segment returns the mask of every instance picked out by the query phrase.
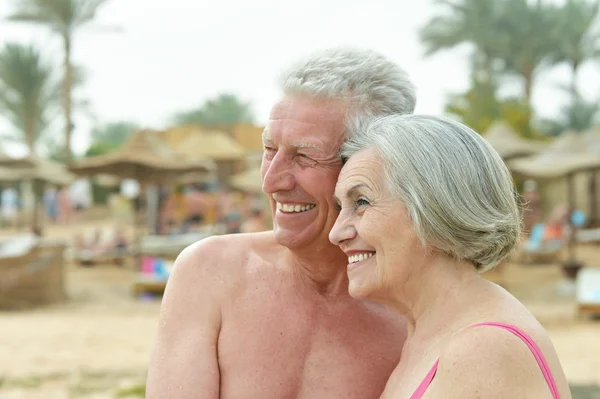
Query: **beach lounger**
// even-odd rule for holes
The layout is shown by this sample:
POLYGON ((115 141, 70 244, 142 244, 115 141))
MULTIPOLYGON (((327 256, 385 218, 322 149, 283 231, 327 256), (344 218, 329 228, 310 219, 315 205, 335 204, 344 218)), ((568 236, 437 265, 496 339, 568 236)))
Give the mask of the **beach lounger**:
POLYGON ((576 282, 576 294, 578 310, 579 317, 589 314, 600 315, 600 269, 588 268, 582 268, 578 274, 576 282))
POLYGON ((528 240, 524 244, 518 251, 517 256, 517 260, 522 263, 529 263, 537 261, 551 261, 556 259, 563 247, 562 242, 558 240, 544 241, 544 234, 545 226, 543 223, 539 223, 534 225, 528 240))

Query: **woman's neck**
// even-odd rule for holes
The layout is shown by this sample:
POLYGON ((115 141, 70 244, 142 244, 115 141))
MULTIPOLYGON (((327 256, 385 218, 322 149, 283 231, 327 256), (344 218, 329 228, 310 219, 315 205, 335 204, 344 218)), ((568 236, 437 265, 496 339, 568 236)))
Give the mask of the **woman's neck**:
POLYGON ((482 293, 489 288, 489 283, 483 279, 473 265, 468 262, 452 260, 445 257, 436 257, 414 268, 415 272, 408 276, 403 286, 399 289, 394 290, 394 296, 386 303, 405 315, 409 323, 409 337, 414 336, 416 332, 422 338, 432 337, 446 330, 452 329, 455 324, 460 324, 460 319, 463 313, 473 304, 483 300, 482 293))

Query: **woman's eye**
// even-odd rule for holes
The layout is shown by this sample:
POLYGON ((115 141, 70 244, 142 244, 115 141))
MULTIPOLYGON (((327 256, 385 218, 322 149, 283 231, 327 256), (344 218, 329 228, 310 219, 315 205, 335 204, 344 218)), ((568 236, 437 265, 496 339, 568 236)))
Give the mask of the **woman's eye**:
POLYGON ((355 202, 356 206, 358 207, 362 207, 370 205, 370 204, 366 199, 362 198, 358 198, 355 202))

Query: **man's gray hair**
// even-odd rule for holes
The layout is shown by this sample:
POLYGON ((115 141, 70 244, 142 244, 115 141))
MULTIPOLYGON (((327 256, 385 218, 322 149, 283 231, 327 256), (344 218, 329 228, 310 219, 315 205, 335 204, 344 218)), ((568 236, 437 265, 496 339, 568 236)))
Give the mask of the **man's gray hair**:
POLYGON ((400 200, 407 208, 413 228, 423 245, 435 248, 457 259, 471 261, 481 272, 490 269, 512 252, 519 238, 521 227, 520 213, 515 190, 510 172, 499 155, 481 136, 465 125, 447 118, 417 115, 397 115, 373 119, 369 124, 356 125, 361 130, 352 133, 350 140, 343 145, 341 155, 344 160, 363 149, 372 148, 381 156, 390 194, 400 200))
POLYGON ((285 94, 300 94, 318 98, 349 100, 351 116, 360 118, 398 114, 408 114, 413 112, 416 104, 416 95, 414 86, 410 81, 406 72, 396 64, 377 52, 349 47, 337 47, 316 52, 296 62, 283 72, 279 79, 279 85, 285 94))

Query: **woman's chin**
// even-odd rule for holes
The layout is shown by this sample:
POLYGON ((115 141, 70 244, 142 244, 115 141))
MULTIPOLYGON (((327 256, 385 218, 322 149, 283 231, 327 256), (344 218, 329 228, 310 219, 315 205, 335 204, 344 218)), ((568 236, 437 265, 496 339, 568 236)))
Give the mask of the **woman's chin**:
POLYGON ((358 279, 350 279, 349 286, 348 290, 350 295, 354 298, 359 299, 364 299, 368 298, 372 291, 371 287, 363 281, 359 281, 358 279))

